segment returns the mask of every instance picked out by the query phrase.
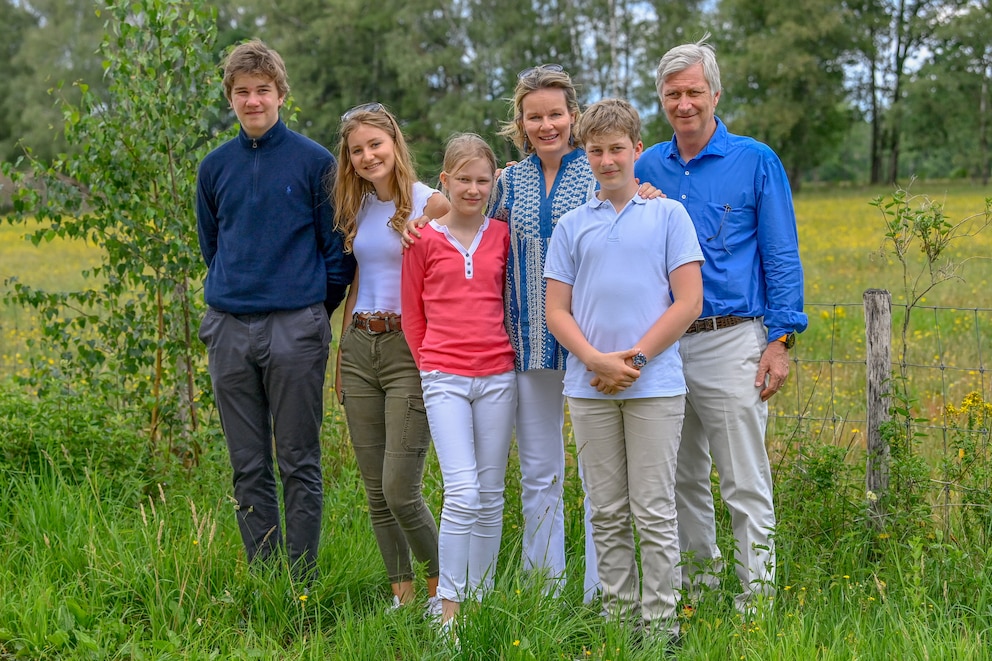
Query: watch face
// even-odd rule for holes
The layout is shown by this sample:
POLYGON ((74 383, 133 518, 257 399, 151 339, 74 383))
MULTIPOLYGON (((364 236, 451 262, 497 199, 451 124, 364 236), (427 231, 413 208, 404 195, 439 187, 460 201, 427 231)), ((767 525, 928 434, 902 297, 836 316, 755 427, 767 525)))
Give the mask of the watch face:
POLYGON ((646 357, 643 353, 639 353, 632 356, 632 361, 633 367, 639 369, 644 367, 647 363, 646 357))
POLYGON ((795 333, 787 333, 785 344, 787 349, 792 349, 796 342, 796 337, 795 333))

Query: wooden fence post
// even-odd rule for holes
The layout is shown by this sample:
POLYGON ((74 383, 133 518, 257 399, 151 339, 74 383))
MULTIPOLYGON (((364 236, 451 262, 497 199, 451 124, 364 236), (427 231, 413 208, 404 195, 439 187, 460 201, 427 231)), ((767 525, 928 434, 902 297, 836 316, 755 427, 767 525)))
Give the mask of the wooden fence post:
POLYGON ((877 527, 881 527, 884 520, 884 506, 881 497, 888 492, 890 448, 881 431, 883 424, 889 421, 891 400, 889 395, 891 376, 891 295, 887 290, 869 289, 863 293, 866 333, 866 385, 867 407, 867 450, 866 483, 869 515, 877 527))

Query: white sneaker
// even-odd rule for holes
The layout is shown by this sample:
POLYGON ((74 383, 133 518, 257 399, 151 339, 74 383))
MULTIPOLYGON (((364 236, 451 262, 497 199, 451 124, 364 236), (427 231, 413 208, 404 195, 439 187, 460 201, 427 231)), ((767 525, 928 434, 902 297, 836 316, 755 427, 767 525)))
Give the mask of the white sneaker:
POLYGON ((425 609, 424 616, 425 619, 439 623, 442 613, 442 599, 438 596, 428 597, 425 609))
POLYGON ((460 642, 456 632, 456 618, 452 618, 439 624, 437 628, 438 635, 442 642, 450 645, 455 650, 460 650, 460 642))
POLYGON ((390 606, 385 609, 385 613, 388 615, 396 612, 405 605, 400 601, 399 597, 394 595, 393 600, 390 606))

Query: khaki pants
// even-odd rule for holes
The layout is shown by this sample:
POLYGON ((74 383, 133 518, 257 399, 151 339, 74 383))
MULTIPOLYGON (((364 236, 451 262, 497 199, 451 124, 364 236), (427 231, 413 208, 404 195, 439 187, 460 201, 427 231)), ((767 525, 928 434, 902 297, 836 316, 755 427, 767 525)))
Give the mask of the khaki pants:
POLYGON ((760 389, 753 384, 761 355, 766 345, 766 334, 761 318, 750 322, 725 329, 684 335, 679 342, 688 390, 685 419, 678 461, 676 496, 682 549, 689 557, 683 567, 682 585, 690 590, 696 582, 713 586, 723 565, 720 551, 716 544, 714 504, 710 478, 714 463, 719 476, 721 496, 730 512, 736 545, 734 566, 743 589, 734 600, 739 609, 744 610, 753 594, 774 595, 775 567, 774 530, 776 523, 774 510, 771 472, 765 445, 767 404, 760 401, 760 389))
POLYGON ((676 615, 679 553, 674 491, 676 462, 684 408, 684 395, 673 397, 630 399, 589 399, 568 397, 568 401, 587 498, 592 508, 592 522, 605 612, 612 618, 635 622, 641 618, 653 631, 666 630, 675 635, 679 629, 676 615), (632 523, 636 525, 640 541, 643 588, 639 582, 632 523))

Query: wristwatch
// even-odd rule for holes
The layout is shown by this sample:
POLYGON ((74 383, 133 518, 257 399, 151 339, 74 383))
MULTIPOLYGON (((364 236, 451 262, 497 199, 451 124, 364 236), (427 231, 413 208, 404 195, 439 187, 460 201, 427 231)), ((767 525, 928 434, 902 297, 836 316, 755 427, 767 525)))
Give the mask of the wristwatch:
POLYGON ((784 335, 776 340, 785 344, 786 349, 791 349, 795 346, 796 340, 796 333, 791 332, 784 335))
POLYGON ((631 358, 633 367, 639 370, 643 368, 648 363, 646 356, 641 352, 639 352, 631 358))

